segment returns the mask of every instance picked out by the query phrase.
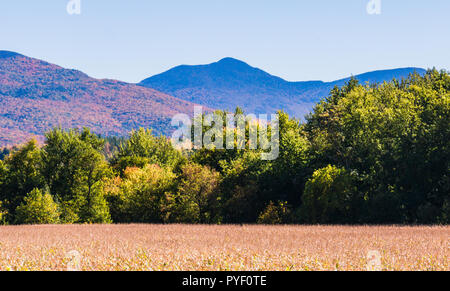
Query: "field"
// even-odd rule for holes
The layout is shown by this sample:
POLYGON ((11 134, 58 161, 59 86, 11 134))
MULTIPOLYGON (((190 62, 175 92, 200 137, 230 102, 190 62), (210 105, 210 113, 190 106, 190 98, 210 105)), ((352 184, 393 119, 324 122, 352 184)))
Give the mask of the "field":
POLYGON ((404 227, 388 226, 384 227, 308 226, 197 226, 175 225, 94 225, 48 226, 8 226, 0 227, 0 270, 65 270, 70 269, 93 270, 287 270, 365 270, 369 268, 385 270, 449 270, 450 227, 404 227))

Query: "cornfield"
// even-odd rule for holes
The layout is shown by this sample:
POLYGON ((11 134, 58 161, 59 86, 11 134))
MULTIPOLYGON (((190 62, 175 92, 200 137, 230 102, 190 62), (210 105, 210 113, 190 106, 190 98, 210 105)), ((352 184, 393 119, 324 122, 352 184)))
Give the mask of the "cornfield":
POLYGON ((208 271, 230 270, 234 271, 299 270, 366 270, 374 268, 378 270, 436 270, 449 271, 449 244, 450 230, 449 226, 417 227, 382 226, 230 226, 179 225, 45 225, 41 226, 0 226, 0 270, 159 270, 208 271))

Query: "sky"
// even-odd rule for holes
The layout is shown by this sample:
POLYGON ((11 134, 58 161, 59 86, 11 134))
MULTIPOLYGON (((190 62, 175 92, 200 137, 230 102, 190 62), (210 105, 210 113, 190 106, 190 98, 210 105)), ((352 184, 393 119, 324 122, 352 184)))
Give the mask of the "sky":
POLYGON ((0 0, 0 50, 10 50, 66 67, 80 70, 95 78, 109 78, 132 82, 137 82, 181 64, 197 65, 211 63, 226 57, 234 57, 290 81, 319 80, 329 81, 374 70, 407 67, 450 69, 450 0, 214 0, 81 0, 81 14, 69 14, 66 7, 70 0, 0 0), (371 1, 381 1, 380 14, 373 13, 376 9, 367 10, 367 4, 371 1))

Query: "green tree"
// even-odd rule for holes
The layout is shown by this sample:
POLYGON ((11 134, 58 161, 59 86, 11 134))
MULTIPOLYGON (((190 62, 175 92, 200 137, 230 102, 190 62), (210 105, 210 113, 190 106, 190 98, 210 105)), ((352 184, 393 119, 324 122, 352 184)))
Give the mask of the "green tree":
POLYGON ((105 196, 103 183, 98 183, 90 190, 87 203, 81 208, 82 212, 83 222, 90 223, 112 223, 111 216, 109 207, 105 196))
POLYGON ((124 172, 123 177, 117 177, 110 181, 106 188, 106 198, 109 204, 113 221, 119 223, 128 223, 132 222, 147 223, 161 223, 165 221, 167 214, 167 197, 171 197, 176 190, 176 175, 169 169, 153 164, 147 165, 142 168, 127 168, 124 172))
POLYGON ((8 210, 11 220, 14 215, 16 208, 20 205, 27 194, 35 188, 44 187, 44 182, 40 173, 41 164, 40 151, 35 140, 31 140, 30 142, 12 152, 3 162, 0 162, 0 201, 4 201, 4 205, 8 210))
POLYGON ((342 223, 348 222, 348 213, 351 212, 352 203, 355 193, 351 175, 343 169, 331 165, 315 171, 311 178, 306 184, 305 191, 302 198, 303 202, 302 207, 301 214, 308 223, 342 223))
POLYGON ((59 214, 60 216, 58 205, 54 201, 52 197, 49 193, 43 193, 38 189, 34 189, 24 198, 24 202, 16 209, 16 222, 20 224, 54 224, 59 222, 59 214))
POLYGON ((267 175, 271 168, 271 162, 261 160, 260 153, 252 151, 245 151, 243 156, 230 162, 222 161, 221 163, 223 175, 221 186, 222 198, 222 209, 224 221, 228 223, 255 223, 259 215, 264 208, 273 196, 271 190, 263 186, 271 182, 266 179, 267 175))
POLYGON ((186 164, 181 169, 178 186, 177 194, 171 197, 171 207, 174 211, 169 219, 175 222, 194 223, 208 223, 221 222, 218 211, 220 195, 219 190, 220 174, 206 166, 202 166, 197 164, 186 164))
POLYGON ((153 136, 152 130, 140 128, 138 131, 134 130, 130 133, 130 137, 121 146, 117 157, 113 162, 122 173, 128 167, 143 167, 148 164, 156 164, 164 167, 168 167, 173 169, 185 162, 185 159, 180 151, 173 147, 170 140, 164 136, 158 137, 153 136))
POLYGON ((271 170, 267 172, 268 177, 262 180, 266 182, 265 189, 270 189, 271 193, 269 199, 273 201, 286 201, 290 204, 296 207, 300 206, 301 202, 301 195, 304 189, 306 179, 312 174, 313 170, 309 168, 309 149, 310 145, 302 126, 298 120, 290 118, 288 114, 283 112, 278 112, 279 120, 280 140, 279 138, 280 148, 279 157, 272 162, 271 170))
POLYGON ((312 167, 317 169, 332 164, 358 173, 359 179, 358 190, 365 195, 366 213, 360 216, 365 222, 378 223, 391 223, 438 222, 443 215, 442 211, 449 188, 448 177, 449 170, 450 108, 450 78, 448 73, 431 70, 425 76, 411 75, 408 79, 370 86, 360 85, 354 80, 342 88, 335 88, 327 99, 316 106, 313 113, 307 118, 306 131, 311 144, 312 167))
POLYGON ((56 196, 63 206, 63 221, 78 222, 109 222, 108 215, 104 214, 107 210, 103 197, 102 184, 103 180, 112 174, 110 168, 101 152, 104 141, 87 129, 80 131, 75 130, 65 131, 57 128, 46 134, 46 144, 42 151, 42 158, 43 164, 42 171, 43 175, 52 194, 56 196), (99 204, 104 206, 99 208, 99 204), (72 206, 72 210, 67 208, 72 206), (100 210, 100 214, 95 212, 100 210), (69 218, 64 216, 69 214, 69 218), (74 221, 75 217, 79 220, 74 221), (98 219, 102 217, 105 219, 98 219))

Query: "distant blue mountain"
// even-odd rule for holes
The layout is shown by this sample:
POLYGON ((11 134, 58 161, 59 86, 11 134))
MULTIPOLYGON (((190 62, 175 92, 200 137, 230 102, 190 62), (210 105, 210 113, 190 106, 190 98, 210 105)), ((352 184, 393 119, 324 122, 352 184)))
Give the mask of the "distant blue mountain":
MULTIPOLYGON (((218 62, 206 65, 190 66, 184 65, 176 67, 165 72, 142 81, 139 85, 155 89, 178 98, 207 106, 211 108, 224 109, 232 111, 238 106, 242 108, 249 113, 271 113, 281 109, 295 116, 300 117, 311 110, 312 106, 321 99, 327 96, 333 87, 344 85, 350 78, 329 82, 316 81, 296 82, 289 82, 238 60, 231 58, 225 58, 218 62)), ((394 79, 406 78, 410 74, 416 72, 423 75, 427 70, 419 68, 402 68, 391 70, 376 71, 354 76, 358 80, 363 83, 380 83, 394 79)))

